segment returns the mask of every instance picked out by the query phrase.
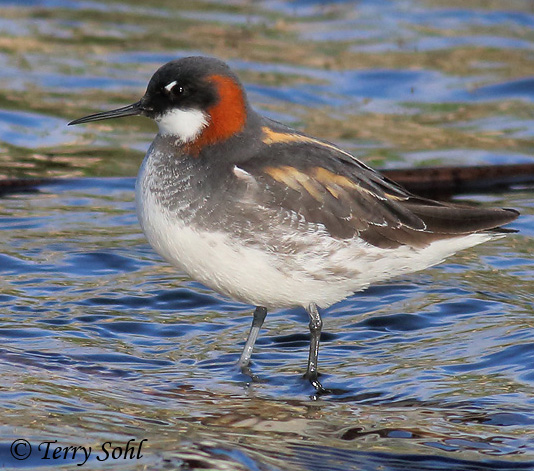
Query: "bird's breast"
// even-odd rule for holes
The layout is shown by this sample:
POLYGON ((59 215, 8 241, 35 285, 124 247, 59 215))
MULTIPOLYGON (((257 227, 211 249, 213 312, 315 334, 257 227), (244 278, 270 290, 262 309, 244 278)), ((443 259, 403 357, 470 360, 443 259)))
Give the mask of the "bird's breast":
MULTIPOLYGON (((276 251, 269 240, 278 238, 275 227, 269 230, 254 232, 246 219, 227 202, 217 203, 198 189, 198 172, 194 170, 185 175, 186 169, 178 170, 175 165, 170 166, 165 163, 166 157, 151 149, 148 153, 140 169, 136 184, 136 198, 138 219, 150 245, 166 260, 194 279, 228 296, 246 303, 265 306, 269 308, 302 305, 306 305, 317 297, 318 289, 324 285, 324 280, 314 280, 312 275, 304 272, 298 260, 294 271, 290 262, 284 270, 280 263, 284 260, 284 254, 276 251), (247 238, 240 234, 248 233, 247 238)), ((330 294, 323 290, 324 294, 315 301, 322 305, 328 304, 322 296, 338 299, 346 295, 344 287, 341 294, 335 286, 336 293, 330 294)), ((304 261, 304 265, 313 269, 315 264, 304 261)))
POLYGON ((160 238, 165 237, 166 224, 167 220, 179 224, 187 225, 197 212, 202 208, 202 204, 205 199, 198 184, 201 173, 193 167, 194 162, 189 159, 181 158, 159 142, 157 137, 146 155, 140 168, 136 182, 136 192, 135 190, 137 215, 142 228, 152 244, 160 238))
POLYGON ((230 297, 247 303, 272 308, 294 306, 307 306, 311 301, 322 307, 326 307, 375 282, 419 270, 438 263, 451 254, 491 238, 491 233, 474 234, 436 241, 422 248, 405 245, 389 249, 376 247, 357 237, 342 240, 333 237, 319 224, 306 223, 302 215, 269 209, 246 197, 246 192, 233 191, 236 182, 222 180, 207 167, 198 169, 199 160, 178 159, 152 145, 141 167, 136 184, 137 216, 149 243, 163 258, 194 279, 230 297))

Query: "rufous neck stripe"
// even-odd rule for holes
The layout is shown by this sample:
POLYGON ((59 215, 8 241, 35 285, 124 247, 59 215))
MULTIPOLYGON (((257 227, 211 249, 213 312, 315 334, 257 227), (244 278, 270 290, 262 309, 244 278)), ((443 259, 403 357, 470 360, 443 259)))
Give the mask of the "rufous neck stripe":
POLYGON ((207 80, 214 84, 217 90, 219 99, 216 104, 207 110, 209 117, 208 124, 196 140, 190 143, 189 147, 191 152, 198 154, 205 146, 223 142, 244 129, 247 117, 246 104, 243 90, 232 78, 220 75, 212 75, 207 80))

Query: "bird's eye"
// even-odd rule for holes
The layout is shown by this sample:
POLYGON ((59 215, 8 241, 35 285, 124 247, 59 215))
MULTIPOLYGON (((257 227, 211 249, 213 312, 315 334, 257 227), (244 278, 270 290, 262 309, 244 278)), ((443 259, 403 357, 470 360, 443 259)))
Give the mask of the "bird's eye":
POLYGON ((171 82, 163 88, 170 94, 177 95, 183 94, 182 93, 184 92, 184 88, 177 83, 177 81, 172 81, 174 82, 171 82))

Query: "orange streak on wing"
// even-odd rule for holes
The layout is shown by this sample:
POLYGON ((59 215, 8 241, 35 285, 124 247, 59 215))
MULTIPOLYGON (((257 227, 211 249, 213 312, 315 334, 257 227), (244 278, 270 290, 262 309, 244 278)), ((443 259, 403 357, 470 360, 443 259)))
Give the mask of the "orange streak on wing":
POLYGON ((291 166, 281 166, 279 167, 265 167, 264 172, 271 176, 275 180, 286 185, 296 191, 302 192, 302 188, 311 195, 316 200, 320 202, 324 199, 320 189, 317 184, 311 176, 291 166))
MULTIPOLYGON (((338 198, 340 194, 339 188, 350 189, 369 194, 381 199, 386 199, 363 187, 361 185, 347 177, 333 173, 321 167, 315 167, 311 173, 312 177, 321 183, 334 197, 338 198)), ((330 143, 321 141, 310 137, 294 133, 286 132, 277 132, 266 126, 262 127, 263 135, 262 140, 266 145, 270 145, 284 143, 305 143, 317 145, 345 155, 358 162, 351 154, 330 143)), ((408 197, 400 197, 384 191, 387 198, 398 201, 404 201, 408 197)))
POLYGON ((288 166, 281 166, 279 167, 264 167, 264 172, 280 183, 284 183, 289 187, 296 191, 300 191, 300 186, 297 179, 294 177, 295 172, 299 172, 294 167, 288 166))
POLYGON ((269 145, 281 143, 306 143, 313 144, 333 150, 354 159, 354 156, 332 144, 315 139, 307 136, 294 133, 280 132, 275 131, 266 126, 262 127, 263 135, 262 141, 266 144, 269 145))
POLYGON ((337 199, 339 199, 339 197, 341 193, 339 186, 335 184, 326 184, 325 187, 329 192, 331 195, 337 199))
POLYGON ((361 190, 360 186, 346 177, 332 172, 322 167, 316 167, 312 169, 314 177, 325 186, 332 184, 348 189, 361 190))
POLYGON ((308 175, 304 173, 299 172, 296 176, 297 180, 312 197, 318 202, 322 202, 324 198, 320 188, 314 180, 308 175))

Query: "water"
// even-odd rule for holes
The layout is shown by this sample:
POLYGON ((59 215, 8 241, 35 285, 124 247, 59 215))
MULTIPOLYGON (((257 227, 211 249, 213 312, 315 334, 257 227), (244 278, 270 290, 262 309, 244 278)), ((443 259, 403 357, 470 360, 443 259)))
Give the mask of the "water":
POLYGON ((438 164, 520 163, 531 161, 534 147, 532 65, 534 9, 529 1, 472 2, 471 7, 455 1, 353 2, 348 1, 182 2, 121 0, 112 2, 50 1, 0 2, 0 176, 69 177, 28 192, 4 195, 0 200, 0 408, 0 466, 16 468, 117 469, 348 470, 534 470, 534 372, 533 298, 534 206, 531 188, 515 188, 507 192, 456 197, 520 210, 523 216, 510 226, 520 232, 466 251, 431 269, 374 286, 327 310, 320 358, 321 382, 333 393, 318 398, 303 377, 309 340, 306 314, 299 309, 269 313, 253 356, 253 371, 261 380, 253 383, 235 367, 251 322, 251 308, 221 297, 168 266, 148 247, 136 221, 133 200, 133 176, 155 129, 153 125, 137 118, 73 128, 63 126, 71 118, 137 101, 153 71, 165 61, 193 53, 207 53, 226 59, 244 80, 253 105, 270 116, 342 144, 370 164, 386 167, 438 164), (14 439, 26 439, 33 449, 29 458, 15 461, 10 452, 14 439), (70 446, 92 447, 87 461, 80 448, 74 458, 70 446))

